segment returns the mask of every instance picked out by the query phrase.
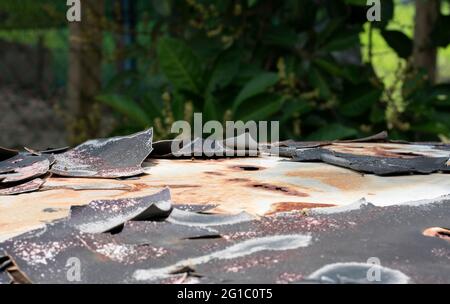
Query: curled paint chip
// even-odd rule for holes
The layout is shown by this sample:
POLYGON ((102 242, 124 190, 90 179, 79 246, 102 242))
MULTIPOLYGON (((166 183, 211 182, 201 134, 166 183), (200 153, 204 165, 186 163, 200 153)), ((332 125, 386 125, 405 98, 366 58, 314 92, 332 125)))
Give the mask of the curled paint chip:
POLYGON ((120 226, 128 221, 137 220, 158 219, 167 217, 172 210, 170 192, 168 188, 149 196, 135 198, 112 200, 106 200, 94 201, 85 206, 72 207, 70 217, 67 222, 68 225, 77 229, 85 233, 100 233, 109 231, 120 226))
POLYGON ((100 139, 90 140, 62 154, 55 155, 56 161, 50 172, 63 176, 80 177, 90 177, 113 178, 134 176, 144 173, 141 164, 152 150, 152 144, 153 130, 149 129, 132 135, 105 139, 100 139))
POLYGON ((50 163, 48 159, 44 159, 34 163, 28 166, 23 167, 19 167, 10 173, 0 174, 0 179, 2 183, 6 183, 17 182, 30 179, 36 177, 41 176, 47 173, 50 167, 50 163))
POLYGON ((296 149, 292 157, 294 161, 306 162, 319 161, 333 165, 351 169, 359 172, 376 174, 381 176, 388 175, 397 175, 414 173, 419 174, 428 174, 440 171, 446 171, 446 163, 450 152, 444 150, 433 148, 433 146, 419 145, 379 144, 350 144, 336 143, 328 146, 317 148, 296 149))
POLYGON ((13 195, 31 192, 39 190, 39 189, 45 182, 43 179, 37 178, 30 181, 20 184, 5 188, 0 188, 0 195, 13 195))
POLYGON ((191 141, 178 139, 172 140, 163 140, 154 143, 154 150, 149 157, 156 158, 169 158, 192 157, 210 157, 214 158, 238 156, 258 156, 258 144, 247 132, 236 137, 228 138, 224 140, 205 139, 197 137, 191 141))
POLYGON ((17 182, 30 179, 36 177, 41 176, 47 173, 51 164, 53 163, 54 159, 52 155, 38 156, 22 154, 18 155, 5 161, 0 162, 0 182, 5 183, 17 182))

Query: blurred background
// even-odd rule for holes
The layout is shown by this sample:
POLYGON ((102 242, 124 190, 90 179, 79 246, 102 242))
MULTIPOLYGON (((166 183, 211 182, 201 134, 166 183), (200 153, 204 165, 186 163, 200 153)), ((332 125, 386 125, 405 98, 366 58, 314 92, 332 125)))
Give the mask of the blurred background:
POLYGON ((173 137, 169 130, 173 122, 180 119, 191 120, 194 112, 203 112, 204 120, 280 120, 280 139, 318 140, 356 138, 388 129, 391 138, 419 141, 450 141, 450 0, 381 0, 381 21, 368 23, 366 0, 81 0, 82 22, 68 22, 66 18, 68 7, 65 0, 0 0, 0 146, 11 148, 25 146, 37 149, 79 143, 89 138, 125 134, 153 126, 156 139, 173 137))

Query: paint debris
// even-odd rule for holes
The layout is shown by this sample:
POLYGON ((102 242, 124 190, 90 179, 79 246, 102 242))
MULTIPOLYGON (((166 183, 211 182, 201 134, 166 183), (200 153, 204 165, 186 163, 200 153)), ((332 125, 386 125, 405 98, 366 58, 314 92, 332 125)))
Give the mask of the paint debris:
POLYGON ((136 198, 113 200, 94 201, 85 206, 81 206, 71 209, 70 217, 68 221, 69 225, 85 233, 100 233, 109 231, 123 224, 128 221, 135 220, 157 219, 167 217, 170 213, 172 209, 169 189, 166 188, 160 192, 149 196, 136 198))
POLYGON ((43 179, 37 178, 28 182, 5 188, 0 188, 0 195, 15 195, 25 193, 27 193, 39 190, 41 187, 45 182, 43 179))
POLYGON ((52 164, 54 160, 52 155, 44 156, 36 156, 30 155, 21 154, 4 161, 0 163, 0 182, 3 183, 19 182, 24 180, 28 180, 32 178, 41 176, 47 173, 51 164, 52 164))
POLYGON ((90 140, 64 153, 55 155, 56 162, 52 167, 51 172, 62 176, 81 177, 90 177, 113 178, 133 176, 144 173, 141 165, 152 150, 152 142, 153 132, 150 128, 149 130, 127 136, 102 139, 90 140))
POLYGON ((243 156, 258 156, 258 143, 247 132, 236 137, 228 138, 223 140, 205 139, 197 137, 192 140, 184 140, 180 139, 159 141, 154 143, 154 149, 150 156, 152 158, 189 158, 193 157, 206 158, 213 158, 243 156))

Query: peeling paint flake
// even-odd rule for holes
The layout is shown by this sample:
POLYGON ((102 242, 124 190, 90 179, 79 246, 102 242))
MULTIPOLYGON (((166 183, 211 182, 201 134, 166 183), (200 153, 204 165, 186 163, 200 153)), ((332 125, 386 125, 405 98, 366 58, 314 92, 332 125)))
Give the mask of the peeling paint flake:
POLYGON ((442 150, 430 145, 398 144, 382 144, 366 143, 362 144, 352 143, 334 143, 329 145, 316 148, 297 149, 293 155, 293 160, 304 162, 319 161, 365 173, 371 173, 382 176, 387 175, 401 175, 413 173, 420 174, 428 174, 440 171, 445 171, 446 164, 450 155, 450 151, 442 150))
POLYGON ((0 183, 6 183, 17 182, 41 176, 47 173, 51 164, 53 163, 53 156, 49 155, 43 156, 37 156, 22 154, 18 155, 5 161, 0 162, 0 183))
POLYGON ((169 189, 165 189, 155 194, 144 197, 115 200, 106 200, 94 201, 87 205, 74 208, 71 209, 70 217, 68 221, 69 225, 85 233, 100 233, 109 231, 131 220, 143 220, 151 218, 164 218, 168 216, 172 209, 169 189))
POLYGON ((134 176, 144 173, 141 164, 152 151, 152 140, 153 132, 150 128, 149 130, 127 136, 102 139, 90 140, 64 153, 55 155, 56 161, 50 172, 63 176, 80 177, 92 177, 113 178, 134 176))
POLYGON ((0 188, 0 195, 14 195, 31 192, 39 190, 41 187, 45 182, 43 179, 37 178, 30 181, 10 187, 4 188, 0 188))

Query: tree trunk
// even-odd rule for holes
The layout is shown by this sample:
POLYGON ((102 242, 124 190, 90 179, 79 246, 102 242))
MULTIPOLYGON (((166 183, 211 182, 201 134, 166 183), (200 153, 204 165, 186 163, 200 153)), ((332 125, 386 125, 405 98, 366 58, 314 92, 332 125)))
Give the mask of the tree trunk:
POLYGON ((431 34, 438 18, 440 10, 440 0, 416 0, 415 3, 416 8, 414 42, 413 63, 414 67, 419 69, 422 68, 426 70, 430 81, 434 83, 436 78, 437 54, 437 48, 432 45, 431 34))
POLYGON ((71 22, 69 25, 69 46, 70 44, 69 59, 68 92, 69 130, 69 142, 73 145, 98 135, 101 115, 98 103, 94 100, 101 88, 102 39, 102 23, 104 16, 104 0, 84 0, 82 3, 82 13, 81 22, 71 22))

